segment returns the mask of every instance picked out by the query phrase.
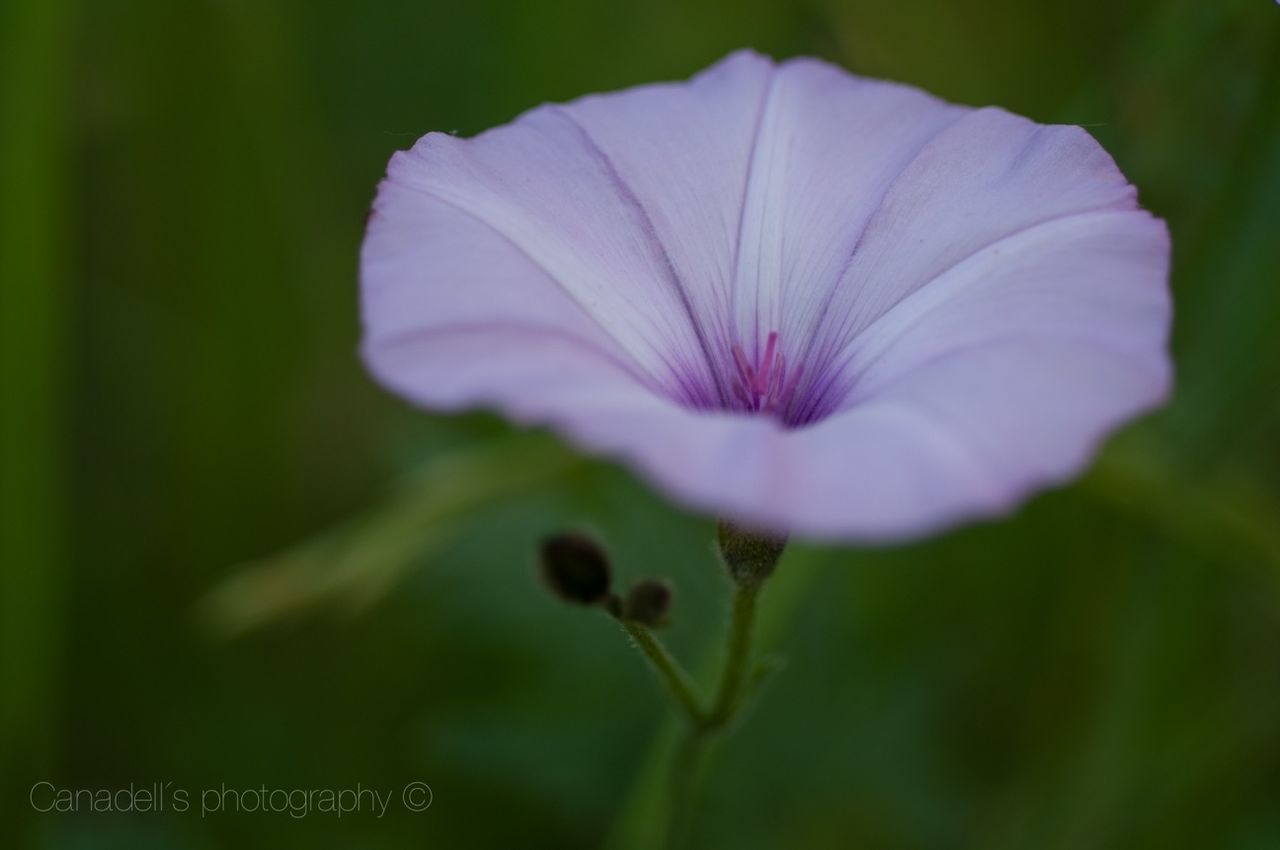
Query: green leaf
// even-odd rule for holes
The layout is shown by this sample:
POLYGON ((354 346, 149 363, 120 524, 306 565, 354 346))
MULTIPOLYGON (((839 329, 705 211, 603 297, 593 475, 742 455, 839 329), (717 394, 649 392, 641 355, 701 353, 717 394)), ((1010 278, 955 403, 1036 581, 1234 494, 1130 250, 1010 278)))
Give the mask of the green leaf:
POLYGON ((499 442, 433 458, 384 503, 351 520, 276 555, 244 565, 203 599, 198 611, 200 621, 215 637, 233 637, 290 616, 328 607, 354 616, 375 603, 406 575, 415 562, 441 546, 468 516, 490 503, 548 481, 578 462, 578 457, 544 434, 521 434, 499 442))

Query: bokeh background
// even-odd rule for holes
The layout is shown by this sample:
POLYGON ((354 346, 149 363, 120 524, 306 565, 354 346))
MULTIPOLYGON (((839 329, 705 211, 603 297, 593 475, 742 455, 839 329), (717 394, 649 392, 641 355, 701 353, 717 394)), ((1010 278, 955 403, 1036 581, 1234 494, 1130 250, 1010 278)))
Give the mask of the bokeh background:
POLYGON ((669 642, 688 659, 711 659, 719 634, 723 585, 709 554, 710 521, 678 512, 620 468, 579 458, 548 435, 517 433, 490 416, 432 417, 408 409, 373 386, 357 363, 356 258, 367 208, 389 155, 433 128, 471 134, 540 102, 692 73, 744 44, 778 56, 818 54, 858 72, 910 82, 962 103, 999 104, 1042 121, 1085 124, 1174 233, 1178 390, 1171 407, 1121 434, 1080 484, 1039 497, 1013 519, 890 550, 792 549, 765 601, 766 641, 788 661, 742 731, 719 749, 695 828, 695 847, 899 849, 1280 848, 1280 7, 1270 0, 650 1, 9 0, 0 9, 0 826, 6 846, 41 848, 636 848, 648 845, 669 712, 639 657, 605 618, 556 605, 535 582, 531 551, 542 534, 565 527, 593 528, 612 547, 621 576, 670 575, 681 594, 669 642), (392 788, 428 781, 436 800, 425 814, 351 815, 35 814, 27 793, 39 779, 70 788, 175 787, 392 788))

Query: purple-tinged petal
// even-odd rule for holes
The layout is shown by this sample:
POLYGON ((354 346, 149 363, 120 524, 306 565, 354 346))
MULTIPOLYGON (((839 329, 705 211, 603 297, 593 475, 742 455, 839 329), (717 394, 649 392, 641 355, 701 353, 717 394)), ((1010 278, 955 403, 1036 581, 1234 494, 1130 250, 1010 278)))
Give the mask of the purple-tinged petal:
POLYGON ((1171 310, 1166 288, 1169 247, 1165 226, 1142 211, 1105 211, 1057 219, 992 244, 918 291, 855 340, 846 368, 852 389, 841 410, 812 427, 787 434, 787 484, 760 498, 748 511, 761 520, 822 537, 890 539, 919 534, 965 520, 1005 513, 1038 488, 1061 483, 1080 471, 1108 431, 1165 400, 1172 372, 1166 349, 1171 310))
MULTIPOLYGON (((690 311, 712 358, 729 351, 735 341, 729 308, 732 299, 744 200, 746 196, 755 140, 769 97, 775 67, 767 58, 741 50, 685 84, 647 85, 611 94, 586 96, 561 108, 602 160, 607 162, 632 203, 640 210, 682 286, 690 311)), ((711 374, 712 381, 726 376, 711 374)))
POLYGON ((807 388, 811 402, 828 410, 839 403, 840 387, 830 391, 822 381, 832 377, 829 367, 852 341, 900 302, 970 256, 995 243, 1058 218, 1094 211, 1136 209, 1135 191, 1092 137, 1079 127, 1039 125, 994 107, 970 111, 923 147, 895 177, 858 240, 847 269, 830 291, 806 356, 812 363, 815 384, 807 388))
POLYGON ((440 199, 389 178, 380 189, 362 252, 362 304, 365 328, 365 348, 372 356, 385 346, 409 337, 454 334, 468 328, 510 328, 568 335, 638 370, 640 366, 628 358, 604 325, 572 298, 513 242, 481 220, 440 199))
POLYGON ((413 190, 485 225, 526 258, 530 274, 551 279, 611 336, 620 350, 669 396, 693 405, 716 408, 724 399, 719 375, 711 369, 710 349, 725 336, 714 322, 724 314, 729 260, 741 202, 751 132, 769 70, 767 59, 739 53, 687 84, 640 87, 617 95, 588 98, 567 106, 542 106, 521 116, 514 122, 463 141, 440 133, 427 135, 407 154, 397 154, 389 167, 388 184, 401 190, 413 190))
POLYGON ((1169 247, 1165 226, 1142 211, 1108 211, 1061 218, 992 244, 915 294, 857 340, 847 368, 857 372, 842 412, 828 420, 835 424, 866 409, 889 404, 931 424, 980 469, 995 488, 992 510, 1006 510, 1037 488, 1061 482, 1079 472, 1109 430, 1164 401, 1173 377, 1166 346, 1171 315, 1166 287, 1169 247))
POLYGON ((430 408, 495 407, 519 422, 550 425, 587 450, 621 458, 683 504, 777 529, 830 539, 896 539, 1009 510, 1034 490, 1078 472, 1106 431, 1162 400, 1168 389, 1168 240, 1163 225, 1136 208, 1134 192, 1102 149, 1079 128, 1043 127, 999 110, 956 108, 907 87, 859 79, 811 59, 777 65, 743 52, 685 83, 650 86, 538 109, 469 141, 433 135, 394 159, 377 201, 362 259, 365 357, 384 384, 430 408))
POLYGON ((827 298, 848 264, 868 220, 878 211, 883 194, 923 147, 968 112, 916 89, 888 82, 854 77, 824 62, 800 58, 780 64, 775 71, 756 130, 745 203, 742 212, 733 301, 734 324, 749 356, 759 358, 769 332, 778 331, 783 353, 792 361, 806 354, 807 342, 825 311, 827 298))
MULTIPOLYGON (((366 358, 373 373, 389 388, 424 407, 441 410, 463 410, 492 406, 520 425, 547 425, 586 450, 627 462, 677 501, 710 511, 735 508, 725 502, 726 494, 742 494, 739 505, 745 512, 758 513, 760 497, 769 499, 770 477, 782 468, 776 461, 788 434, 771 418, 692 410, 676 404, 635 381, 621 365, 595 355, 575 339, 532 328, 495 326, 429 334, 406 335, 366 348, 366 358)), ((782 521, 786 513, 770 512, 770 521, 782 521)))

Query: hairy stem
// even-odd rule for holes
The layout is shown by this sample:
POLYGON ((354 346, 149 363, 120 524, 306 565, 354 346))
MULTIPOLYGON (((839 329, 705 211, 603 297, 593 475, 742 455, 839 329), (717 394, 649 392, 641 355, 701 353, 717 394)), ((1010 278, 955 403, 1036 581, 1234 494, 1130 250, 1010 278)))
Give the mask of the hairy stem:
POLYGON ((734 718, 743 700, 744 686, 748 678, 752 640, 755 621, 756 603, 760 589, 758 585, 735 585, 724 666, 715 700, 709 712, 702 720, 699 731, 704 735, 713 734, 729 724, 734 718))
POLYGON ((669 789, 670 795, 667 845, 673 850, 683 845, 689 829, 698 788, 698 778, 707 748, 716 736, 731 726, 744 703, 745 689, 749 676, 752 640, 755 621, 756 604, 760 589, 760 583, 742 584, 734 584, 732 609, 722 670, 714 702, 708 710, 699 714, 689 726, 672 763, 669 789))
POLYGON ((646 626, 636 622, 623 620, 622 624, 635 643, 645 654, 658 674, 659 678, 690 725, 695 726, 701 723, 704 715, 700 700, 696 694, 691 678, 656 636, 646 626))
POLYGON ((709 706, 704 707, 693 686, 691 678, 645 625, 626 618, 616 603, 612 611, 649 660, 686 721, 685 733, 671 765, 669 777, 666 839, 669 849, 682 846, 690 826, 698 789, 698 781, 707 749, 715 738, 733 726, 747 700, 748 692, 762 678, 753 673, 751 658, 758 596, 775 568, 786 542, 785 536, 764 534, 723 521, 718 528, 719 551, 732 583, 732 600, 726 647, 715 695, 709 706))

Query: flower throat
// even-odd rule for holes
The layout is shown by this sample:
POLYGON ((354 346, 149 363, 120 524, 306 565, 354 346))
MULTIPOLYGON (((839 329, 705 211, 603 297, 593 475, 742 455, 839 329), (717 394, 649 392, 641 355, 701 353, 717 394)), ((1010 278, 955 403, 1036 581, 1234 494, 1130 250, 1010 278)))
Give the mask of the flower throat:
POLYGON ((785 356, 778 348, 778 332, 769 332, 762 357, 754 364, 747 358, 740 344, 735 343, 731 349, 736 372, 732 377, 731 384, 733 395, 734 409, 784 418, 804 371, 804 363, 795 364, 789 373, 785 356))

